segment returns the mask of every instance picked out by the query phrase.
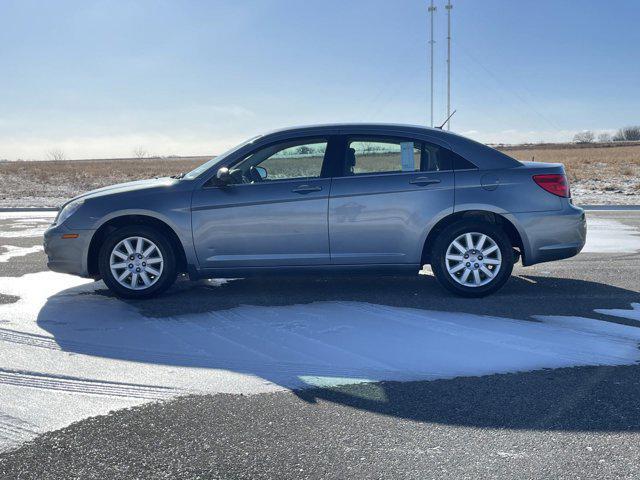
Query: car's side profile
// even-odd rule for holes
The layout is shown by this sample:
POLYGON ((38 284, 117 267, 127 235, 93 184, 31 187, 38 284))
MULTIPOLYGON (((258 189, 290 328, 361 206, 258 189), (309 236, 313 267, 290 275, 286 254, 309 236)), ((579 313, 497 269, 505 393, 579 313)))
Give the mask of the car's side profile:
POLYGON ((114 293, 127 299, 154 296, 169 287, 181 271, 193 278, 233 278, 256 275, 333 273, 414 274, 429 263, 439 283, 456 294, 479 297, 497 290, 508 280, 515 262, 521 259, 524 266, 575 256, 585 244, 586 230, 584 212, 572 204, 563 165, 558 164, 519 162, 491 148, 458 135, 436 129, 402 125, 339 124, 291 128, 256 137, 184 175, 122 184, 89 192, 66 203, 44 236, 49 269, 103 280, 114 293))

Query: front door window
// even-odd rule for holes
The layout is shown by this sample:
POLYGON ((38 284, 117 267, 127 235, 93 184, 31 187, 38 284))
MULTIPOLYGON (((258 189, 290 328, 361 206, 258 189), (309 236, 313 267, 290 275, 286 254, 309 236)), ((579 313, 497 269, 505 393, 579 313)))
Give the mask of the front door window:
POLYGON ((249 155, 233 167, 230 172, 235 183, 250 183, 269 182, 287 180, 304 180, 320 178, 322 173, 322 168, 327 147, 327 141, 323 139, 290 141, 265 147, 249 155))

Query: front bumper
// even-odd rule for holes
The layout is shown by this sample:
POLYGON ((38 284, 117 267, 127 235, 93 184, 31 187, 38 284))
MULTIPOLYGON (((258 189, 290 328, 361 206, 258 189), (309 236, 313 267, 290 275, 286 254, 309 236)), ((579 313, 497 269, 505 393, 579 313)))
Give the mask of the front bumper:
POLYGON ((524 246, 523 259, 523 265, 527 266, 571 257, 577 255, 582 249, 586 240, 586 218, 583 210, 568 203, 560 211, 518 213, 510 215, 512 221, 519 231, 524 246))
POLYGON ((44 234, 44 250, 48 258, 47 267, 51 270, 56 272, 73 274, 84 277, 89 277, 87 262, 89 245, 95 230, 71 230, 63 225, 51 225, 44 234), (79 234, 77 238, 61 238, 65 234, 71 233, 79 234))

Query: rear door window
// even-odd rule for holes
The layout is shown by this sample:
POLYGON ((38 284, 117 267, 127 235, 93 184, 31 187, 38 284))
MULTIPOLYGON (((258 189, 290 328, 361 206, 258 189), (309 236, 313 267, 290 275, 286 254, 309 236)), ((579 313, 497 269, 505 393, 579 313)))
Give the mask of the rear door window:
POLYGON ((349 137, 347 141, 344 162, 343 175, 350 176, 413 172, 423 171, 428 172, 451 170, 451 158, 443 152, 441 147, 427 142, 417 140, 397 138, 363 137, 349 137))

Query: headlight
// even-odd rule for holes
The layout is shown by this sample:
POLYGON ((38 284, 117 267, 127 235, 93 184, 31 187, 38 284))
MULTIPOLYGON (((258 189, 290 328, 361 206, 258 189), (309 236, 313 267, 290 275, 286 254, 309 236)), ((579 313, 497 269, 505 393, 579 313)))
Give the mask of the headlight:
POLYGON ((56 219, 55 224, 60 225, 81 207, 85 200, 82 199, 72 201, 65 205, 58 215, 56 219))

